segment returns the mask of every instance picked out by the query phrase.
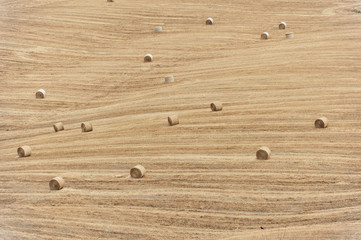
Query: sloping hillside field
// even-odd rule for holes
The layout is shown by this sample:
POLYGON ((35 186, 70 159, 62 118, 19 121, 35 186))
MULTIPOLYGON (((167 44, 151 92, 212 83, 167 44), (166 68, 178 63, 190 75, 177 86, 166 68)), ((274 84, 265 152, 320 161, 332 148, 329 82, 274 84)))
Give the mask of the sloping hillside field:
POLYGON ((258 0, 151 0, 77 0, 0 0, 0 239, 260 239, 361 239, 361 2, 354 0, 258 0), (139 163, 147 170, 143 178, 130 177, 130 169, 139 163), (61 190, 49 190, 49 180, 59 176, 66 182, 61 190), (272 150, 268 160, 257 160, 256 151, 263 146, 272 150), (320 116, 329 119, 327 128, 316 128, 314 123, 320 116), (30 146, 31 156, 19 157, 17 151, 20 146, 30 146), (178 114, 179 124, 170 127, 167 118, 178 114), (92 131, 82 133, 81 124, 89 122, 94 127, 92 131), (222 111, 211 111, 210 103, 222 102, 222 111), (62 121, 65 130, 56 132, 52 125, 62 121), (45 98, 36 98, 37 89, 45 89, 45 98), (144 62, 145 54, 152 54, 153 62, 144 62), (270 39, 261 39, 262 32, 268 32, 270 39), (208 17, 213 17, 213 25, 205 24, 208 17), (166 83, 164 78, 174 76, 174 81, 166 83), (286 29, 279 29, 280 22, 287 23, 286 29), (284 34, 293 32, 294 38, 286 38, 284 34), (155 27, 162 27, 162 32, 155 32, 155 27))

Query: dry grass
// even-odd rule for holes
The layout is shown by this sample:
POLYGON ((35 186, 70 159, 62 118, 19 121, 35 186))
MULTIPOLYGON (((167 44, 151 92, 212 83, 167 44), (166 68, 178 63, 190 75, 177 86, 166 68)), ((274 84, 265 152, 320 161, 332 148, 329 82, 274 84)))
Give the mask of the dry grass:
POLYGON ((1 81, 0 114, 0 239, 7 239, 296 239, 359 239, 361 212, 361 122, 360 47, 361 17, 349 11, 360 5, 356 0, 317 1, 305 0, 286 1, 158 0, 116 1, 110 4, 105 1, 0 0, 0 77, 1 81), (147 173, 143 179, 129 178, 129 169, 139 163, 146 167, 147 173), (49 181, 55 176, 62 176, 67 185, 61 191, 49 191, 49 181), (267 161, 257 161, 255 153, 260 146, 269 146, 273 156, 267 161), (18 159, 16 148, 23 145, 32 146, 32 156, 18 159), (315 129, 314 120, 326 115, 331 123, 327 129, 315 129), (181 124, 169 128, 166 118, 173 113, 181 115, 181 124), (285 32, 277 28, 280 21, 287 21, 287 31, 295 32, 295 38, 285 39, 285 32), (83 121, 91 121, 95 131, 82 134, 79 128, 83 121), (223 103, 223 111, 211 112, 208 104, 216 99, 223 103), (46 89, 46 99, 35 99, 34 94, 39 87, 46 89), (55 133, 51 126, 58 121, 64 122, 65 130, 55 133), (150 52, 155 56, 155 62, 144 63, 144 54, 150 52), (173 84, 164 84, 164 77, 172 74, 176 80, 173 84), (259 35, 266 30, 272 38, 262 42, 259 35), (214 25, 206 26, 205 19, 210 16, 216 21, 214 25), (162 34, 154 33, 154 26, 164 26, 162 34))

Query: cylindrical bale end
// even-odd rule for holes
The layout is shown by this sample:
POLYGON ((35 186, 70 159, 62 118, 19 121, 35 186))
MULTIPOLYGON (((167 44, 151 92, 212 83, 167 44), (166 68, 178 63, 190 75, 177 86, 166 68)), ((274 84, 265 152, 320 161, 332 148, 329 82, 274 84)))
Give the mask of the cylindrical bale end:
POLYGON ((174 77, 172 76, 167 76, 169 77, 165 77, 165 83, 175 82, 174 81, 174 77))
POLYGON ((207 18, 206 23, 206 25, 213 25, 214 23, 214 22, 213 18, 207 18))
POLYGON ((153 56, 150 54, 146 54, 144 57, 144 62, 153 62, 153 56))
POLYGON ((45 98, 46 93, 44 89, 39 89, 36 93, 36 98, 40 99, 45 98))
POLYGON ((30 146, 22 146, 18 148, 17 151, 19 157, 26 157, 31 156, 31 150, 30 146))
POLYGON ((161 26, 155 27, 155 30, 153 31, 158 32, 162 32, 162 30, 163 30, 161 26))
POLYGON ((63 178, 61 177, 56 177, 52 179, 51 179, 49 183, 50 190, 60 190, 65 186, 65 182, 63 178))
POLYGON ((53 125, 53 127, 55 132, 61 131, 64 130, 64 126, 62 122, 59 122, 53 125))
POLYGON ((168 117, 168 122, 170 126, 173 126, 179 124, 179 120, 178 115, 172 115, 168 117))
POLYGON ((287 33, 285 34, 286 38, 294 38, 294 34, 291 32, 289 33, 287 33))
POLYGON ((327 118, 325 117, 320 117, 322 118, 318 118, 315 122, 314 124, 316 128, 326 128, 328 126, 328 122, 329 122, 327 118))
POLYGON ((262 160, 266 160, 270 158, 271 154, 271 150, 267 147, 262 147, 257 151, 256 155, 257 159, 262 160))
POLYGON ((221 111, 223 108, 223 106, 221 102, 214 102, 210 104, 210 107, 212 111, 221 111))
POLYGON ((136 178, 142 178, 144 176, 146 171, 144 167, 143 166, 138 164, 139 165, 134 166, 136 167, 131 168, 130 173, 131 177, 136 178))
POLYGON ((279 29, 283 29, 281 30, 286 29, 287 25, 285 22, 281 22, 279 25, 279 29))
POLYGON ((261 35, 261 39, 266 40, 270 38, 270 36, 268 32, 263 32, 261 35))
POLYGON ((91 123, 89 122, 85 122, 81 124, 82 133, 83 132, 88 132, 93 131, 93 127, 91 123))

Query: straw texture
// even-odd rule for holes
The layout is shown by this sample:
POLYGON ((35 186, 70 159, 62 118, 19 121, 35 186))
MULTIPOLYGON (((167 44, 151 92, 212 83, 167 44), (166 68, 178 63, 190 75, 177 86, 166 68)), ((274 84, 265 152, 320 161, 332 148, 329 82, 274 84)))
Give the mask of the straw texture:
POLYGON ((22 146, 18 148, 17 151, 19 157, 26 157, 31 156, 31 147, 29 146, 22 146))
POLYGON ((206 23, 206 25, 213 25, 214 23, 214 22, 213 18, 207 18, 206 23))
POLYGON ((91 123, 89 122, 85 122, 81 124, 82 133, 83 132, 88 132, 93 131, 93 127, 91 123))
POLYGON ((50 190, 60 190, 65 186, 65 182, 63 178, 61 177, 56 177, 52 179, 51 179, 49 183, 50 190))
POLYGON ((317 119, 316 120, 314 124, 316 128, 327 128, 328 126, 329 121, 328 120, 326 117, 322 117, 317 119))
POLYGON ((36 98, 40 99, 45 98, 46 93, 44 89, 39 89, 36 93, 36 98))
POLYGON ((214 102, 210 104, 210 107, 212 111, 221 111, 223 108, 223 106, 221 102, 217 101, 218 102, 214 102))
POLYGON ((137 165, 132 168, 131 167, 130 173, 131 177, 136 178, 142 178, 145 174, 146 170, 145 169, 142 165, 139 164, 137 165))
POLYGON ((257 151, 256 155, 257 159, 262 160, 266 160, 270 158, 271 154, 271 150, 267 147, 262 147, 257 151))
POLYGON ((165 83, 175 82, 174 81, 174 77, 172 76, 167 76, 169 77, 165 77, 165 83))
POLYGON ((55 132, 62 131, 64 130, 64 126, 62 122, 59 122, 53 125, 53 127, 55 132))
POLYGON ((268 32, 263 32, 261 35, 261 39, 264 39, 265 40, 270 38, 270 36, 268 32))
POLYGON ((279 25, 279 29, 283 29, 281 30, 286 29, 287 25, 285 22, 281 22, 279 25))
POLYGON ((153 60, 153 56, 150 54, 146 54, 144 57, 144 62, 152 62, 153 60))
POLYGON ((172 115, 168 117, 168 122, 170 126, 173 126, 179 124, 179 119, 178 115, 172 115))

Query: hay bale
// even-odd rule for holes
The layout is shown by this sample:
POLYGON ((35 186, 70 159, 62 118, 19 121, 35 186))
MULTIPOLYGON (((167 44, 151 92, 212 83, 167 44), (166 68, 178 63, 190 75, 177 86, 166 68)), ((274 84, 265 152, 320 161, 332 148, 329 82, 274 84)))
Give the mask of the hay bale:
POLYGON ((293 38, 294 36, 293 32, 290 32, 285 34, 286 38, 293 38))
POLYGON ((326 117, 322 117, 317 119, 316 120, 314 124, 316 128, 327 128, 328 124, 328 119, 326 117))
POLYGON ((266 160, 270 158, 271 154, 271 150, 267 147, 262 147, 257 151, 256 155, 257 159, 262 160, 266 160))
POLYGON ((179 124, 179 120, 178 115, 174 114, 176 115, 172 115, 168 117, 168 122, 170 126, 173 126, 179 124))
POLYGON ((222 103, 218 101, 216 102, 214 102, 210 104, 210 107, 212 111, 221 111, 223 108, 222 103))
POLYGON ((130 173, 131 177, 136 178, 142 178, 145 174, 146 171, 144 167, 143 166, 138 164, 139 165, 137 165, 132 168, 131 167, 130 173))
POLYGON ((173 126, 179 124, 179 119, 177 114, 176 114, 169 116, 168 119, 169 126, 173 126))
POLYGON ((213 18, 207 18, 206 23, 206 25, 213 25, 214 23, 214 22, 213 18))
POLYGON ((31 156, 31 150, 30 146, 22 146, 18 148, 17 151, 19 157, 26 157, 31 156))
POLYGON ((165 83, 174 82, 174 77, 172 76, 167 76, 169 77, 165 77, 165 83))
POLYGON ((64 130, 64 126, 62 122, 59 122, 55 124, 54 123, 53 127, 55 131, 56 132, 64 130))
POLYGON ((283 29, 281 30, 286 29, 287 25, 285 22, 281 22, 279 25, 279 29, 283 29))
POLYGON ((270 36, 268 32, 263 32, 261 35, 261 39, 262 39, 266 40, 270 38, 270 36))
POLYGON ((64 187, 65 183, 64 179, 61 177, 54 177, 56 178, 51 179, 49 183, 50 190, 60 190, 64 187))
POLYGON ((83 132, 88 132, 93 131, 93 127, 91 123, 89 122, 85 122, 81 124, 82 133, 83 132))
POLYGON ((45 98, 46 93, 44 89, 39 89, 36 93, 36 98, 43 99, 41 98, 45 98))
POLYGON ((158 32, 162 32, 162 30, 163 30, 161 26, 155 27, 155 30, 153 31, 158 32))
POLYGON ((153 62, 153 56, 150 54, 146 54, 144 58, 144 62, 153 62))
POLYGON ((113 0, 107 0, 107 2, 113 2, 113 0))

